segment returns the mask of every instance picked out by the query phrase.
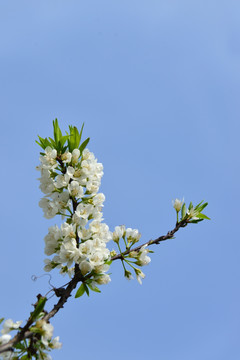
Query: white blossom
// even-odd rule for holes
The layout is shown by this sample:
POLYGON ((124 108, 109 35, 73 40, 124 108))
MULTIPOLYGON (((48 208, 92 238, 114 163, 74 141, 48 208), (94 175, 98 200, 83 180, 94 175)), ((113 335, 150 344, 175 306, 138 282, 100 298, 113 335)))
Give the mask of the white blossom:
POLYGON ((3 329, 1 331, 2 334, 6 334, 10 332, 12 330, 18 329, 20 326, 22 322, 23 321, 18 321, 14 323, 12 319, 7 319, 3 324, 3 329))
POLYGON ((173 202, 173 206, 176 211, 179 212, 181 209, 184 202, 184 197, 183 200, 178 199, 176 198, 173 202))
POLYGON ((84 194, 82 186, 76 181, 71 181, 69 185, 68 186, 69 194, 70 192, 71 196, 78 198, 78 199, 83 197, 83 193, 84 194))
POLYGON ((119 242, 119 241, 125 234, 125 232, 126 230, 124 225, 120 225, 122 226, 116 226, 114 231, 113 234, 113 241, 118 242, 119 242))
POLYGON ((146 255, 150 252, 148 251, 150 250, 146 249, 147 245, 143 245, 145 246, 142 246, 139 252, 140 256, 139 254, 138 261, 139 265, 142 266, 146 265, 151 262, 151 258, 148 256, 146 255))
POLYGON ((51 342, 50 347, 53 349, 60 349, 62 347, 62 343, 60 342, 59 341, 59 336, 55 337, 51 342))
POLYGON ((63 188, 64 187, 68 186, 70 180, 70 176, 67 174, 61 174, 56 176, 55 187, 59 189, 63 188))
POLYGON ((77 163, 80 156, 80 150, 78 149, 74 149, 72 152, 72 163, 76 164, 77 163))
POLYGON ((129 243, 130 242, 134 243, 138 242, 141 236, 141 235, 138 231, 137 229, 127 228, 125 232, 125 235, 129 243))
POLYGON ((65 153, 61 155, 61 159, 63 163, 70 163, 71 161, 72 155, 71 153, 67 151, 66 153, 65 151, 65 153))

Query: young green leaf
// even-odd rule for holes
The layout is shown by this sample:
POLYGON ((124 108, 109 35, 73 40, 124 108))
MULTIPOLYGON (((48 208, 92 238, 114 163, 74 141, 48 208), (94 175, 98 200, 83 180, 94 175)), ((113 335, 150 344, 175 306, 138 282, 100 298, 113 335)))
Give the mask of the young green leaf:
POLYGON ((204 214, 199 213, 197 216, 198 218, 203 219, 212 220, 204 214))
POLYGON ((101 293, 100 289, 96 286, 95 287, 91 286, 93 285, 89 283, 88 286, 92 291, 96 292, 101 293))
POLYGON ((183 219, 185 217, 186 213, 186 206, 185 202, 182 206, 181 211, 181 219, 183 219))
POLYGON ((47 298, 41 296, 34 310, 31 314, 32 321, 33 319, 34 321, 43 310, 46 302, 47 300, 47 298))
POLYGON ((89 291, 88 286, 84 283, 83 282, 84 288, 85 290, 88 296, 89 296, 89 291))
POLYGON ((24 344, 20 342, 15 345, 13 346, 17 349, 24 350, 25 348, 24 344))
POLYGON ((75 298, 81 297, 85 292, 85 289, 84 284, 83 282, 77 291, 75 295, 75 298))
POLYGON ((79 148, 81 155, 83 151, 86 147, 90 140, 90 138, 87 138, 80 146, 79 148))
POLYGON ((62 138, 62 134, 58 124, 58 122, 57 117, 54 121, 53 119, 54 136, 55 142, 57 145, 58 143, 61 139, 62 138))
POLYGON ((190 211, 193 207, 193 205, 191 201, 188 208, 190 211))

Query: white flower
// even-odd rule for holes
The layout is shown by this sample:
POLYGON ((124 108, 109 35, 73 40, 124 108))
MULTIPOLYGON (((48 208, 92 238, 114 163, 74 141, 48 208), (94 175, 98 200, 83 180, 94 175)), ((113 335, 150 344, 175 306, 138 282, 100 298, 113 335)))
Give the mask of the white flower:
POLYGON ((103 202, 105 201, 105 197, 103 193, 99 193, 93 197, 93 205, 98 206, 103 206, 103 202))
POLYGON ((50 194, 54 189, 54 182, 52 178, 50 176, 50 171, 46 169, 42 169, 41 172, 41 178, 39 178, 40 182, 40 186, 39 187, 41 191, 45 194, 50 194))
POLYGON ((133 278, 133 277, 130 271, 126 270, 125 271, 124 276, 125 276, 127 280, 132 280, 133 278))
POLYGON ((88 219, 89 216, 93 213, 94 209, 94 207, 90 204, 86 204, 80 203, 77 207, 76 212, 75 210, 75 215, 80 218, 87 219, 88 219))
POLYGON ((115 231, 113 233, 113 241, 118 242, 119 242, 120 238, 122 238, 125 234, 125 232, 126 230, 124 225, 120 225, 122 226, 117 226, 115 227, 115 231))
POLYGON ((79 249, 81 253, 81 254, 86 255, 87 255, 87 256, 91 254, 93 249, 93 242, 92 240, 88 240, 84 242, 79 245, 79 249))
POLYGON ((90 263, 88 263, 90 262, 85 260, 81 262, 79 266, 81 271, 83 275, 85 275, 91 271, 92 269, 92 267, 90 263))
POLYGON ((89 160, 91 161, 95 159, 94 154, 87 149, 84 149, 83 153, 82 154, 82 159, 85 160, 89 160))
POLYGON ((70 180, 70 176, 67 174, 63 174, 65 175, 57 175, 55 181, 56 179, 55 183, 55 187, 60 189, 61 188, 68 186, 68 184, 70 180))
POLYGON ((94 281, 101 285, 104 284, 106 284, 110 282, 111 280, 110 276, 107 274, 102 274, 102 275, 94 279, 94 281))
POLYGON ((78 198, 78 199, 83 197, 83 193, 84 194, 82 186, 81 187, 77 181, 71 181, 69 185, 68 186, 69 194, 70 192, 71 196, 78 198))
POLYGON ((184 197, 182 201, 181 200, 176 198, 174 201, 172 201, 174 209, 178 212, 180 211, 182 206, 184 202, 184 197))
POLYGON ((49 228, 49 232, 45 237, 44 239, 45 243, 45 247, 44 251, 46 255, 51 255, 56 252, 55 251, 58 246, 58 241, 61 237, 61 233, 59 228, 56 225, 49 228))
POLYGON ((143 245, 145 246, 142 246, 139 252, 140 255, 138 259, 139 260, 138 262, 140 266, 142 266, 147 265, 150 261, 151 263, 151 258, 148 256, 147 255, 149 251, 150 250, 146 249, 147 245, 143 245))
POLYGON ((72 163, 76 164, 77 163, 80 156, 80 150, 78 149, 74 149, 72 152, 72 163))
POLYGON ((61 262, 63 263, 67 263, 68 268, 70 266, 74 260, 76 263, 80 255, 79 249, 77 249, 76 244, 76 240, 72 238, 67 238, 67 240, 62 243, 59 253, 59 257, 61 262))
POLYGON ((9 334, 2 334, 4 335, 0 336, 0 345, 5 344, 11 339, 11 335, 9 334))
POLYGON ((142 279, 146 278, 145 277, 145 274, 139 269, 135 268, 136 278, 137 276, 137 280, 141 286, 142 283, 142 279))
POLYGON ((46 321, 41 319, 36 322, 36 327, 40 329, 42 332, 41 340, 44 345, 47 346, 49 345, 49 341, 51 340, 53 333, 53 329, 54 329, 52 325, 51 324, 46 322, 46 321))
POLYGON ((59 342, 59 336, 55 337, 51 342, 50 347, 53 349, 60 349, 62 347, 62 343, 59 342))
POLYGON ((46 198, 42 198, 39 203, 39 206, 43 209, 44 213, 44 217, 48 219, 50 219, 54 217, 58 212, 58 208, 56 204, 52 201, 46 198))
POLYGON ((44 270, 45 272, 49 272, 53 269, 52 262, 50 259, 45 259, 44 262, 45 263, 44 270))
POLYGON ((140 234, 137 229, 135 229, 127 228, 126 231, 126 237, 128 241, 129 242, 134 243, 138 242, 141 236, 141 232, 140 234))
POLYGON ((65 222, 62 224, 61 225, 61 232, 63 237, 76 238, 76 225, 69 224, 65 222))
POLYGON ((55 169, 53 168, 57 167, 57 163, 56 159, 57 155, 57 150, 52 148, 48 146, 45 150, 45 155, 40 157, 40 160, 42 164, 42 168, 45 169, 55 169))
POLYGON ((8 319, 4 322, 3 327, 3 329, 1 331, 2 334, 6 334, 10 332, 11 330, 18 329, 20 326, 22 322, 23 321, 17 321, 15 324, 12 319, 8 319))
POLYGON ((72 155, 71 153, 67 151, 66 153, 65 151, 65 153, 61 155, 61 159, 63 163, 67 163, 71 162, 72 155))

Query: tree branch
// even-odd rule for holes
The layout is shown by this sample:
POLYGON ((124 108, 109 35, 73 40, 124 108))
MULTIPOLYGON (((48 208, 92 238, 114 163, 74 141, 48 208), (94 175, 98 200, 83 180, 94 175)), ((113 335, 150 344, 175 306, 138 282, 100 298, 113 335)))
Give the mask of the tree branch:
MULTIPOLYGON (((76 271, 76 268, 74 277, 70 281, 65 289, 61 288, 61 295, 59 301, 54 306, 51 311, 46 314, 42 319, 47 322, 56 315, 59 310, 64 307, 65 302, 66 303, 72 292, 76 287, 79 282, 82 282, 91 277, 91 273, 85 276, 82 275, 80 271, 76 271)), ((121 259, 132 251, 138 252, 145 245, 150 246, 148 245, 158 244, 163 241, 173 238, 174 234, 182 227, 184 227, 188 224, 188 220, 183 220, 176 224, 175 228, 170 231, 165 235, 161 236, 154 240, 150 240, 147 242, 134 248, 135 249, 129 249, 122 253, 115 256, 111 258, 112 261, 116 260, 121 259)), ((7 351, 13 351, 13 347, 18 343, 24 339, 30 338, 36 335, 35 333, 29 330, 29 329, 34 322, 30 316, 25 325, 9 342, 0 346, 0 353, 7 351)), ((55 293, 60 288, 56 289, 52 289, 55 293)))
POLYGON ((156 244, 158 245, 161 241, 164 241, 173 238, 174 234, 182 227, 183 227, 187 226, 188 222, 187 220, 183 220, 177 223, 176 224, 175 228, 170 231, 165 235, 161 236, 154 240, 150 240, 147 242, 132 249, 129 249, 127 250, 122 253, 112 257, 111 260, 113 261, 119 259, 123 259, 123 257, 133 251, 139 252, 142 247, 151 245, 156 244))

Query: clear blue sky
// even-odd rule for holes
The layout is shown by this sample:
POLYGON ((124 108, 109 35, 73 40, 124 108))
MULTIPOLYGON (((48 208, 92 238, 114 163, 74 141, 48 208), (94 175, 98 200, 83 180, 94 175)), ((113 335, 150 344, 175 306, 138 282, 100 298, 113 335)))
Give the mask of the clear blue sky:
MULTIPOLYGON (((111 229, 120 224, 140 229, 144 242, 163 234, 174 226, 175 216, 171 202, 176 196, 197 203, 203 199, 209 202, 207 213, 213 220, 182 229, 174 239, 153 248, 152 262, 142 270, 147 274, 141 287, 136 281, 129 282, 124 279, 120 263, 112 264, 112 282, 103 288, 101 294, 91 294, 90 298, 71 299, 53 321, 55 336, 59 335, 64 347, 51 353, 54 360, 76 359, 133 360, 238 360, 240 356, 239 330, 240 326, 239 255, 240 170, 239 165, 240 21, 240 2, 231 0, 205 1, 150 0, 34 1, 8 1, 0 3, 0 34, 1 204, 1 250, 0 254, 1 288, 1 316, 15 320, 26 319, 38 293, 44 294, 49 288, 46 277, 32 283, 31 274, 43 274, 44 246, 43 238, 55 220, 45 220, 38 203, 41 196, 35 167, 38 163, 39 149, 34 142, 37 136, 51 136, 53 119, 57 117, 63 130, 70 124, 78 126, 85 122, 85 136, 91 136, 89 147, 104 165, 104 175, 101 189, 106 196, 104 217, 111 229)), ((52 282, 56 286, 68 281, 54 272, 52 282)))

